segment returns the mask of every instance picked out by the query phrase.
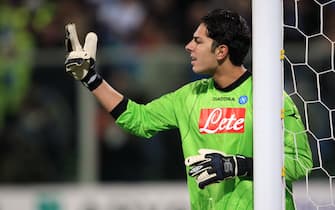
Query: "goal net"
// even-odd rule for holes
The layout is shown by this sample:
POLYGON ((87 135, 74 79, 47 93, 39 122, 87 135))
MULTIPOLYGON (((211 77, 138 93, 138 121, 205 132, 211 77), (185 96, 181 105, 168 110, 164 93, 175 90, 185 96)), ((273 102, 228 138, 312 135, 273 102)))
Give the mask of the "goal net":
POLYGON ((334 129, 335 117, 335 72, 334 68, 335 62, 335 0, 284 0, 284 19, 283 23, 284 31, 284 47, 285 51, 284 70, 284 86, 286 91, 292 98, 295 102, 302 116, 306 129, 313 156, 313 168, 307 172, 304 180, 295 183, 292 194, 295 200, 298 210, 307 209, 329 210, 335 208, 335 133, 334 129))

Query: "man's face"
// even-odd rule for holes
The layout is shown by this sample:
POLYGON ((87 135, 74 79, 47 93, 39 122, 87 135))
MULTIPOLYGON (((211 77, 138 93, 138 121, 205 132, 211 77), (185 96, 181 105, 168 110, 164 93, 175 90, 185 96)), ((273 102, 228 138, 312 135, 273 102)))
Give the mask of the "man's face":
POLYGON ((198 27, 194 33, 193 38, 185 47, 185 48, 190 54, 191 59, 192 69, 195 73, 199 73, 214 74, 215 71, 218 65, 218 64, 215 53, 211 50, 213 39, 207 36, 207 29, 205 25, 206 24, 201 23, 198 27))

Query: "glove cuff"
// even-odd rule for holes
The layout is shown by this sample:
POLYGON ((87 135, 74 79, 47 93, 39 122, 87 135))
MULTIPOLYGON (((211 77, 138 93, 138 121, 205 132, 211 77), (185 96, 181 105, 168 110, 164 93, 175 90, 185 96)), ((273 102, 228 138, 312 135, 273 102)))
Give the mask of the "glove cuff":
POLYGON ((246 157, 242 156, 236 156, 237 162, 238 172, 237 176, 244 177, 252 178, 253 176, 253 159, 251 158, 246 157))
POLYGON ((103 81, 103 79, 94 69, 94 65, 92 65, 90 70, 89 70, 87 74, 81 81, 84 86, 85 86, 91 91, 95 90, 103 81))

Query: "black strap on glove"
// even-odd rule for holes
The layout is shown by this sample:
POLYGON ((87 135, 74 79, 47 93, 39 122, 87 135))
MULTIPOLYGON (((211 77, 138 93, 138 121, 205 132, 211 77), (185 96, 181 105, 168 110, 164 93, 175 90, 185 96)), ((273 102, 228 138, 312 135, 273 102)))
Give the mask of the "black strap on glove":
POLYGON ((95 70, 95 62, 91 57, 90 59, 90 65, 89 69, 90 69, 87 74, 81 81, 83 85, 87 87, 90 91, 92 91, 98 87, 103 81, 103 79, 95 70))

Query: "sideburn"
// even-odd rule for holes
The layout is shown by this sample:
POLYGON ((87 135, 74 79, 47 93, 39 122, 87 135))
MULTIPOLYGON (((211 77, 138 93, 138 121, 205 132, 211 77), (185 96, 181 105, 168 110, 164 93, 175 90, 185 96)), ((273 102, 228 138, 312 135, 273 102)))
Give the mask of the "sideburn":
POLYGON ((214 52, 216 48, 220 45, 217 41, 213 40, 211 48, 211 52, 214 52))

